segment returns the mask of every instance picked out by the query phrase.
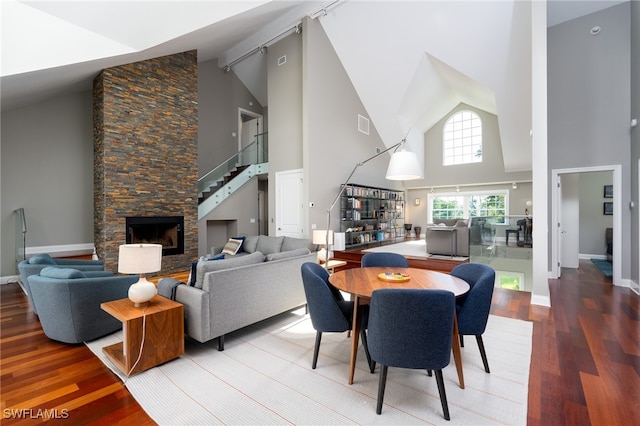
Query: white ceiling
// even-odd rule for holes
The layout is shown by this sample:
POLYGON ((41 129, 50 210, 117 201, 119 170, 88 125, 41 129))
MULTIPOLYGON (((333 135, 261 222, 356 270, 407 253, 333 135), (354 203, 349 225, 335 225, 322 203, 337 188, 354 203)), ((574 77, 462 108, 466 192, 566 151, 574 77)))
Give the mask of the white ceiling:
MULTIPOLYGON (((64 92, 90 89, 92 78, 105 68, 197 48, 200 61, 218 58, 221 66, 292 27, 304 17, 329 5, 327 16, 319 18, 384 141, 394 144, 409 126, 427 129, 460 101, 499 115, 500 123, 513 122, 513 129, 500 127, 506 171, 530 170, 530 150, 523 150, 519 139, 528 137, 530 117, 517 99, 522 87, 510 75, 530 75, 530 44, 522 27, 531 28, 527 2, 511 1, 404 2, 405 10, 400 14, 399 2, 365 1, 228 1, 216 0, 181 1, 53 1, 2 0, 0 4, 2 48, 0 88, 2 109, 13 108, 64 92), (491 43, 496 49, 482 49, 484 58, 475 57, 473 49, 467 49, 464 61, 455 43, 464 38, 491 43), (370 34, 362 41, 357 34, 370 34), (446 43, 446 33, 454 44, 446 43)), ((553 25, 621 3, 617 1, 553 0, 548 3, 548 26, 553 25)))

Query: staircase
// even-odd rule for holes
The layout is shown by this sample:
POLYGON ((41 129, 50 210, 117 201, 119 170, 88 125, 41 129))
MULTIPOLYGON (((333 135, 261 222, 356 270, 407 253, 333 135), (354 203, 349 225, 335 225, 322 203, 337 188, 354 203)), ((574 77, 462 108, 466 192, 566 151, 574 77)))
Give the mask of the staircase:
POLYGON ((208 214, 223 201, 230 196, 238 189, 255 176, 268 173, 268 157, 266 133, 257 135, 252 143, 199 179, 198 184, 198 216, 199 220, 208 214))

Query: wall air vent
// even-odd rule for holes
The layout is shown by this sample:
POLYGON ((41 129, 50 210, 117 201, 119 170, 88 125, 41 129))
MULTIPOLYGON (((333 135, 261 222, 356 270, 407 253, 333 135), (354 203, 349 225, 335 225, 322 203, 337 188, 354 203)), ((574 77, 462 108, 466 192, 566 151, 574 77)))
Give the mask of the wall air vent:
POLYGON ((369 119, 359 114, 358 115, 358 131, 367 135, 369 135, 369 119))
POLYGON ((277 62, 278 66, 284 65, 286 62, 286 55, 282 55, 284 56, 279 57, 277 62))

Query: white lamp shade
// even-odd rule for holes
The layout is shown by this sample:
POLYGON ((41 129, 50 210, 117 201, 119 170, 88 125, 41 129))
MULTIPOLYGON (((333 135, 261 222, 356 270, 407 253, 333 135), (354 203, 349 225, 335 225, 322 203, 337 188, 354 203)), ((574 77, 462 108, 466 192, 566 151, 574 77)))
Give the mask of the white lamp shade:
POLYGON ((156 272, 161 270, 162 249, 162 245, 158 244, 126 244, 119 246, 118 272, 128 274, 142 274, 156 272))
POLYGON ((416 154, 412 152, 407 151, 403 150, 393 153, 387 170, 386 179, 391 180, 413 180, 422 178, 422 172, 416 154))
MULTIPOLYGON (((327 245, 327 230, 314 230, 312 240, 313 238, 313 244, 327 245)), ((328 243, 333 245, 334 238, 334 234, 332 230, 329 230, 329 239, 328 243)))

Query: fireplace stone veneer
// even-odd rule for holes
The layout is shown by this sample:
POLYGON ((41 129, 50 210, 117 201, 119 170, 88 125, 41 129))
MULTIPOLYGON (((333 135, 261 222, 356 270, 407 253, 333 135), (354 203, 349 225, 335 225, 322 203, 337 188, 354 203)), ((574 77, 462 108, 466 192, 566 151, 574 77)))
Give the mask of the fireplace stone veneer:
POLYGON ((197 101, 197 56, 195 50, 103 70, 94 80, 93 96, 94 134, 94 241, 99 258, 104 260, 107 270, 117 271, 118 246, 127 242, 127 217, 183 217, 183 252, 169 251, 162 259, 162 274, 185 271, 198 256, 197 180, 198 176, 197 153, 198 106, 197 101))

